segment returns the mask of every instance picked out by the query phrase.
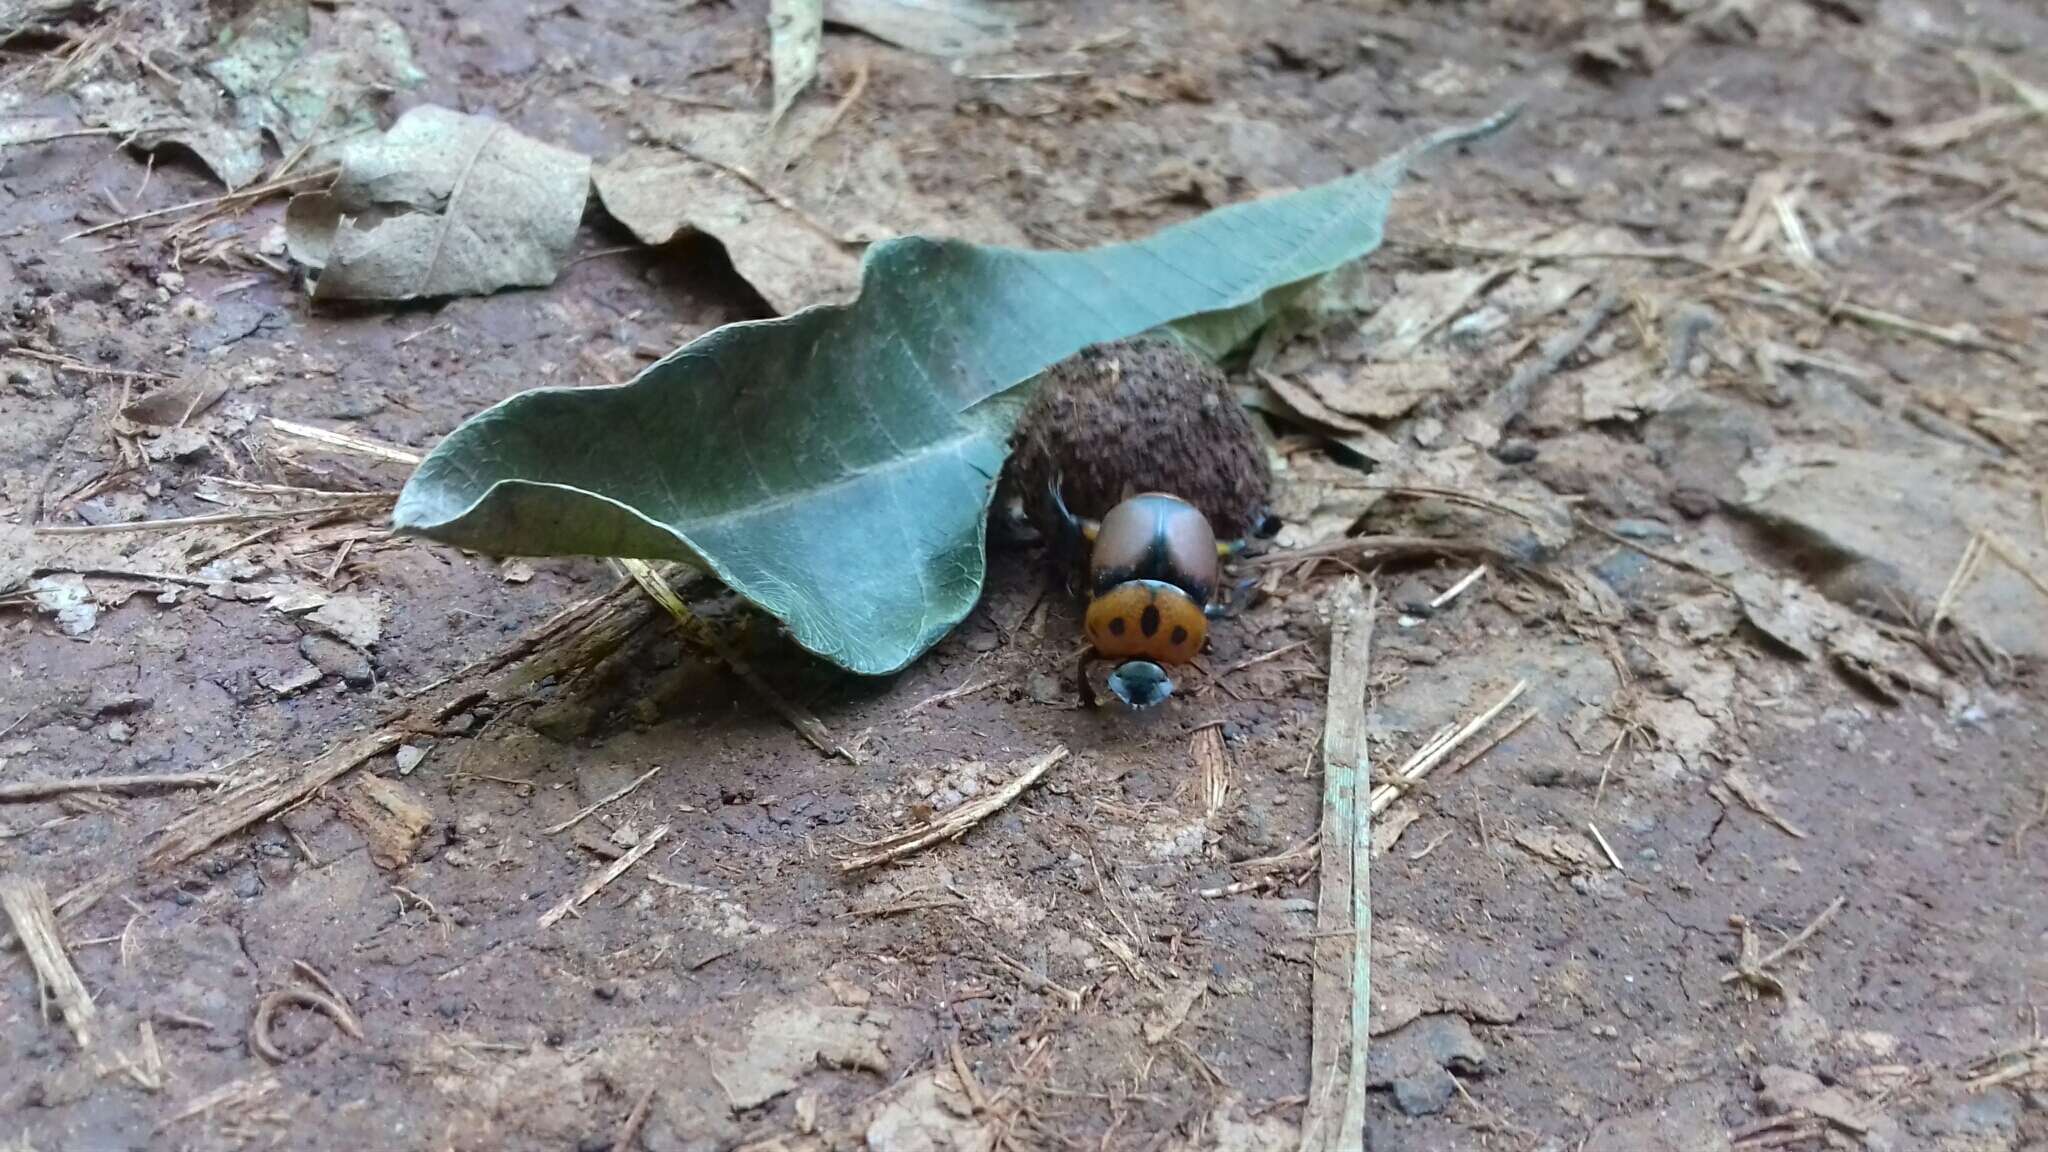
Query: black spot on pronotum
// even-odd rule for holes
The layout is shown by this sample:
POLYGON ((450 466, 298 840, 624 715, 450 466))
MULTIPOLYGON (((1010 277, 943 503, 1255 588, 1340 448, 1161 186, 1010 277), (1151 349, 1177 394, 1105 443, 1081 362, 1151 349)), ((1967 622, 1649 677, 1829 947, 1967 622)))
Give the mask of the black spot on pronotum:
POLYGON ((1116 616, 1111 618, 1108 624, 1108 629, 1112 635, 1119 636, 1123 635, 1126 630, 1126 619, 1120 616, 1116 616))
POLYGON ((1154 636, 1158 631, 1161 624, 1161 617, 1157 604, 1148 604, 1144 609, 1140 618, 1140 629, 1144 636, 1149 637, 1154 636))
POLYGON ((1188 637, 1187 629, 1183 626, 1176 626, 1172 631, 1170 635, 1171 643, 1176 647, 1182 645, 1187 641, 1188 637))

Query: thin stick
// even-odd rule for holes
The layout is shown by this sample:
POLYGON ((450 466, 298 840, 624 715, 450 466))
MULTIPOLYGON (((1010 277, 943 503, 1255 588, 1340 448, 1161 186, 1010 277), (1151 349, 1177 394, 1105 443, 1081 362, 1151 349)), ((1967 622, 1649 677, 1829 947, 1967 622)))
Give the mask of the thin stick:
POLYGON ((230 777, 215 773, 191 773, 187 774, 150 774, 22 781, 0 784, 0 803, 34 800, 79 791, 129 792, 165 788, 190 788, 218 786, 229 782, 230 777))
POLYGON ((1764 956, 1760 965, 1767 968, 1801 947, 1846 906, 1846 896, 1838 896, 1829 906, 1793 938, 1764 956))
POLYGON ((621 1125, 611 1147, 613 1152, 631 1152, 649 1114, 656 1094, 656 1086, 649 1086, 640 1096, 631 1111, 621 1125))
POLYGON ((544 834, 555 834, 569 829, 607 805, 630 794, 651 778, 665 769, 666 764, 660 764, 644 773, 637 778, 579 811, 570 818, 544 829, 544 834))
POLYGON ((1986 546, 1983 532, 1979 532, 1972 535, 1966 544, 1950 577, 1939 596, 1928 622, 1926 633, 1930 638, 1936 633, 1981 565, 1986 546))
POLYGON ((987 689, 1001 682, 1002 678, 998 676, 965 684, 955 688, 940 692, 924 699, 903 710, 899 718, 907 718, 927 708, 967 697, 987 689))
POLYGON ((1895 330, 1957 348, 1991 353, 2022 363, 2024 358, 2020 351, 2004 341, 1985 338, 1960 325, 1945 327, 1849 300, 1830 300, 1813 296, 1772 278, 1749 274, 1743 278, 1774 294, 1798 301, 1826 316, 1844 316, 1871 327, 1895 330))
POLYGON ((335 177, 339 169, 329 168, 263 184, 218 196, 183 203, 141 213, 95 225, 64 236, 60 242, 67 242, 134 223, 196 209, 214 207, 245 199, 259 199, 270 194, 319 180, 335 177))
POLYGON ((1369 877, 1371 810, 1358 803, 1361 779, 1369 779, 1366 704, 1378 590, 1368 600, 1357 577, 1347 577, 1339 584, 1333 604, 1330 668, 1322 749, 1324 773, 1320 834, 1319 886, 1311 997, 1311 1081, 1299 1146, 1302 1152, 1331 1152, 1362 1147, 1364 1068, 1369 1031, 1363 1022, 1369 1013, 1370 915, 1369 877))
POLYGON ((315 442, 328 447, 402 464, 417 465, 423 458, 420 454, 375 440, 273 417, 269 421, 273 428, 286 435, 315 442))
POLYGON ((94 127, 62 130, 35 136, 14 139, 0 138, 0 146, 9 147, 17 147, 41 144, 75 138, 125 134, 125 129, 110 127, 94 127))
POLYGON ((394 497, 379 495, 374 497, 350 496, 338 499, 332 503, 287 509, 272 509, 181 517, 97 525, 39 525, 33 530, 38 536, 72 536, 151 531, 181 530, 186 528, 331 514, 349 510, 350 504, 362 504, 366 510, 373 504, 389 502, 394 497))
POLYGON ((1617 871, 1625 871, 1624 866, 1613 848, 1595 824, 1588 822, 1587 828, 1591 836, 1602 850, 1612 867, 1617 871))
POLYGON ((88 364, 73 358, 29 348, 16 347, 9 350, 9 354, 50 364, 62 370, 81 374, 130 379, 141 379, 162 382, 174 382, 178 378, 144 371, 106 368, 88 364))
POLYGON ((1216 678, 1220 679, 1245 670, 1257 665, 1272 661, 1307 646, 1310 641, 1302 640, 1287 644, 1269 651, 1237 662, 1224 668, 1216 673, 1216 678))
POLYGON ((575 908, 586 902, 622 875, 663 840, 670 830, 670 825, 665 824, 656 828, 631 850, 610 865, 600 874, 587 881, 574 893, 543 914, 539 919, 538 928, 549 928, 566 916, 575 908))
POLYGON ((1041 756, 1000 789, 959 806, 935 820, 891 836, 867 847, 870 851, 839 859, 842 872, 850 872, 899 859, 941 842, 958 838, 985 818, 1012 802, 1056 764, 1068 756, 1068 749, 1062 745, 1041 756))
POLYGON ((1515 371, 1503 386, 1495 401, 1495 414, 1502 417, 1501 426, 1505 426, 1519 417, 1528 406, 1538 385, 1559 370, 1567 359, 1589 340, 1623 304, 1621 294, 1611 289, 1602 294, 1578 324, 1546 342, 1536 358, 1515 371))
POLYGON ((622 557, 616 561, 638 585, 672 617, 685 635, 709 649, 737 675, 743 682, 819 751, 858 763, 855 753, 840 745, 821 721, 777 692, 717 631, 696 617, 665 580, 647 562, 622 557))
POLYGON ((47 891, 41 882, 18 874, 0 875, 0 904, 31 961, 40 988, 46 998, 55 1000, 81 1051, 91 1047, 90 1025, 94 1015, 94 1002, 71 963, 60 937, 47 891))
POLYGON ((1485 576, 1489 570, 1489 565, 1481 564, 1457 582, 1429 602, 1429 607, 1433 610, 1440 609, 1455 599, 1485 576))

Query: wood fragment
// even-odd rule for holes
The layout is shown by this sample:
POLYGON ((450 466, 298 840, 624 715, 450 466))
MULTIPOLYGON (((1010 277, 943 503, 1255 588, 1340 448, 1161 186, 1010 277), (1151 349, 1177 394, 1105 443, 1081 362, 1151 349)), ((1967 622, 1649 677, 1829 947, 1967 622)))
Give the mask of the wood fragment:
POLYGON ((670 825, 663 824, 650 832, 639 844, 611 864, 598 875, 585 882, 578 890, 542 915, 539 920, 538 928, 548 929, 621 876, 662 841, 670 831, 670 825))
POLYGON ((99 792, 131 792, 166 789, 214 787, 228 783, 231 778, 219 773, 187 773, 183 774, 146 774, 19 781, 0 785, 0 803, 33 800, 82 791, 99 792))
MULTIPOLYGON (((355 494, 337 497, 331 501, 284 509, 260 509, 228 513, 209 514, 93 525, 37 525, 33 530, 38 536, 72 536, 127 533, 149 531, 175 531, 193 527, 249 523, 258 521, 332 515, 347 512, 366 514, 388 505, 396 499, 394 495, 380 493, 367 496, 355 494)), ((150 575, 148 579, 167 579, 160 575, 150 575)))
POLYGON ((948 1054, 955 1076, 975 1112, 986 1112, 989 1107, 988 1099, 970 1068, 960 1047, 957 1036, 948 1040, 948 1054))
POLYGON ((63 945, 47 890, 39 880, 13 873, 0 876, 0 904, 17 938, 29 957, 45 1004, 54 999, 80 1050, 91 1047, 91 1023, 95 1014, 94 1002, 75 970, 63 945))
POLYGON ((1335 1152, 1363 1147, 1363 1112, 1369 1007, 1371 808, 1359 802, 1362 782, 1369 779, 1366 708, 1377 591, 1368 599, 1357 577, 1342 580, 1333 600, 1330 668, 1322 751, 1324 766, 1316 936, 1313 953, 1310 1092, 1302 1120, 1300 1152, 1335 1152))
POLYGON ((1084 992, 1069 989, 1036 973, 1026 966, 998 952, 990 951, 991 960, 1008 971, 1031 990, 1055 997, 1065 1004, 1070 1011, 1079 1011, 1084 1001, 1084 992))
POLYGON ((937 693, 918 702, 900 712, 900 718, 907 718, 928 708, 947 703, 976 694, 1001 682, 1003 677, 997 676, 964 684, 958 687, 937 693))
POLYGON ((1056 764, 1068 756, 1068 749, 1062 744, 1029 764, 1014 778, 1001 788, 962 804, 933 820, 863 846, 867 851, 841 857, 838 861, 842 872, 851 872, 898 859, 944 841, 956 839, 987 817, 1012 802, 1056 764))
POLYGON ((573 827, 588 817, 611 803, 632 793, 648 780, 665 769, 666 763, 655 766, 638 777, 576 813, 568 819, 544 829, 545 834, 555 834, 573 827))
POLYGON ((1231 783, 1229 757, 1222 738, 1222 730, 1220 723, 1201 727, 1190 737, 1190 754, 1197 768, 1197 783, 1206 821, 1214 821, 1228 801, 1231 783))

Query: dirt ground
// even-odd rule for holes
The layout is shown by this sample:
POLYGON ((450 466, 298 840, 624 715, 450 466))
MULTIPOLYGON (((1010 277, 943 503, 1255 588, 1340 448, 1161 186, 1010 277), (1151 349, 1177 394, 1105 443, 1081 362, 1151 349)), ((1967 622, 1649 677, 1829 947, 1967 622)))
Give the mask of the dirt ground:
MULTIPOLYGON (((1378 581, 1371 760, 1387 767, 1527 680, 1526 692, 1450 764, 1384 814, 1374 874, 1372 1149, 2048 1149, 2048 760, 2038 662, 2048 654, 2048 450, 2036 432, 2048 379, 2048 12, 2031 2, 1078 2, 1036 7, 1010 47, 954 63, 833 27, 812 103, 847 102, 828 153, 889 147, 941 228, 1057 248, 1135 237, 1213 206, 1343 175, 1427 129, 1526 101, 1509 130, 1423 162, 1341 318, 1237 381, 1273 431, 1287 550, 1369 533, 1498 542, 1513 558, 1434 609, 1471 562, 1298 561, 1243 570, 1259 586, 1170 703, 1141 717, 1078 706, 1078 615, 1023 546, 998 546, 982 606, 924 660, 885 680, 840 677, 712 596, 706 606, 772 688, 812 712, 852 756, 821 755, 732 673, 650 614, 599 669, 467 710, 181 864, 141 867, 159 829, 216 801, 212 791, 76 792, 0 804, 0 868, 62 896, 105 874, 120 880, 58 918, 94 1016, 69 1028, 18 947, 0 955, 0 1149, 1294 1149, 1306 1099, 1330 594, 1349 568, 1378 581), (835 861, 861 842, 982 795, 1062 746, 1042 781, 959 840, 849 875, 835 861), (1354 412, 1310 384, 1406 357, 1450 366, 1415 402, 1354 412), (311 987, 299 964, 323 974, 361 1034, 296 1001, 253 1025, 271 993, 311 987), (1605 306, 1612 314, 1513 405, 1511 379, 1605 306), (652 850, 559 923, 540 915, 657 835, 652 850)), ((769 309, 707 239, 643 249, 592 202, 572 262, 549 288, 402 306, 314 306, 275 237, 282 199, 75 232, 221 192, 191 158, 86 134, 0 150, 0 782, 293 767, 374 728, 420 692, 618 578, 597 559, 500 560, 388 535, 374 499, 326 515, 33 538, 28 526, 99 526, 272 507, 310 489, 395 493, 408 467, 279 432, 281 418, 420 452, 485 405, 535 385, 616 383, 695 334, 769 309), (153 424, 127 405, 207 379, 220 398, 153 424), (313 599, 285 606, 264 588, 284 578, 313 599)), ((395 100, 476 111, 599 159, 651 138, 659 117, 767 103, 765 3, 378 3, 408 32, 424 83, 395 100)), ((44 82, 96 23, 8 44, 4 115, 76 118, 75 95, 44 82)), ((125 12, 121 37, 225 17, 176 3, 125 12)))

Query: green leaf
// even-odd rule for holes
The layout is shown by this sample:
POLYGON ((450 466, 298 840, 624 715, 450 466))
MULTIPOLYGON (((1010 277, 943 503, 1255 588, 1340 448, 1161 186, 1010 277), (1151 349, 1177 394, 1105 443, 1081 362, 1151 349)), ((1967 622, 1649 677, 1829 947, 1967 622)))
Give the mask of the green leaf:
POLYGON ((1082 349, 1195 316, 1235 309, 1368 253, 1379 244, 1391 193, 1411 159, 1432 148, 1493 131, 1510 113, 1438 133, 1350 177, 1287 195, 1224 208, 1140 241, 1072 252, 1033 252, 906 236, 870 249, 858 299, 773 320, 726 325, 681 348, 624 386, 527 391, 477 415, 449 435, 423 462, 402 493, 393 517, 397 529, 493 553, 608 555, 695 562, 784 624, 801 645, 853 672, 879 674, 903 668, 951 629, 976 604, 984 578, 984 520, 1027 380, 1082 349))

